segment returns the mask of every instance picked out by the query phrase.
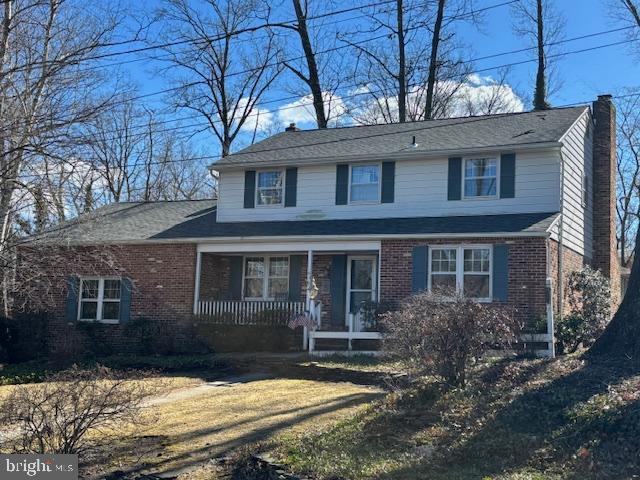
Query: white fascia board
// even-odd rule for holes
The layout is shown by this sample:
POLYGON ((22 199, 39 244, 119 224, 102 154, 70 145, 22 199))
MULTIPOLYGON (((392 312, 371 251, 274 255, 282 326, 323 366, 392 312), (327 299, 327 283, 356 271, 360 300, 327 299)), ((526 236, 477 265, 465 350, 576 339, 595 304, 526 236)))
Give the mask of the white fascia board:
POLYGON ((293 242, 279 241, 273 242, 272 238, 270 242, 224 243, 202 243, 198 244, 197 250, 202 253, 213 252, 238 253, 251 252, 305 252, 312 251, 316 252, 323 251, 379 251, 381 246, 381 241, 343 241, 339 242, 325 241, 303 241, 293 242))

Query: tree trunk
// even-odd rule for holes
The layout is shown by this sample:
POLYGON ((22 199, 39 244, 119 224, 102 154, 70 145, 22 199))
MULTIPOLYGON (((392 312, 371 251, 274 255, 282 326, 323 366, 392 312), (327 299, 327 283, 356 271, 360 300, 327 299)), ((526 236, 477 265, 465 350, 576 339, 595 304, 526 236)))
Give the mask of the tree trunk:
POLYGON ((325 111, 321 85, 320 84, 318 69, 314 52, 310 40, 306 22, 306 14, 303 10, 301 5, 300 0, 292 0, 296 15, 298 24, 296 29, 299 35, 307 63, 308 71, 307 82, 312 94, 314 107, 318 128, 327 128, 327 119, 325 111))
POLYGON ((427 83, 425 115, 425 119, 433 119, 433 100, 436 80, 438 53, 440 38, 440 34, 444 15, 444 11, 446 0, 438 0, 438 8, 434 25, 431 47, 430 59, 427 83))
POLYGON ((588 351, 588 357, 600 357, 604 356, 627 359, 636 363, 640 362, 640 235, 636 235, 636 242, 634 259, 625 296, 617 312, 603 333, 588 351))
POLYGON ((537 37, 538 65, 536 79, 536 85, 534 95, 534 110, 543 110, 551 108, 546 99, 546 74, 544 44, 544 30, 543 9, 542 0, 537 0, 537 37))
POLYGON ((398 39, 399 59, 398 82, 399 89, 398 92, 398 106, 399 122, 403 124, 406 120, 406 108, 407 92, 406 69, 405 44, 404 32, 403 6, 403 0, 397 0, 397 23, 398 39))

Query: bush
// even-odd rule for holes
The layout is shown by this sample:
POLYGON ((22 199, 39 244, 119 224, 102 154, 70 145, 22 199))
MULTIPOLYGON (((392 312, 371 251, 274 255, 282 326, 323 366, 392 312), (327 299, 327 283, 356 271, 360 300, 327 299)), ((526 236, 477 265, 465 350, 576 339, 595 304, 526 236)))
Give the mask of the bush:
POLYGON ((385 331, 383 338, 383 348, 390 354, 408 362, 412 367, 421 373, 430 373, 441 377, 451 386, 465 386, 466 370, 470 362, 479 359, 490 349, 507 347, 516 340, 519 327, 511 312, 504 307, 488 304, 483 304, 459 295, 445 297, 431 293, 423 293, 411 297, 402 304, 399 310, 383 315, 382 321, 385 331))
POLYGON ((51 453, 70 454, 84 452, 95 446, 107 444, 112 440, 110 433, 115 436, 122 433, 122 427, 140 424, 142 420, 141 411, 145 399, 158 391, 147 383, 140 381, 142 377, 137 375, 114 375, 111 370, 101 367, 90 370, 83 370, 75 368, 49 376, 44 384, 14 387, 0 406, 0 425, 18 433, 4 436, 7 440, 3 448, 19 453, 51 453))
POLYGON ((397 303, 392 301, 380 302, 369 300, 361 303, 359 311, 361 313, 364 331, 379 331, 379 326, 381 318, 383 315, 398 308, 397 303))
POLYGON ((559 354, 575 352, 581 345, 588 348, 604 330, 611 317, 611 290, 609 282, 600 272, 587 266, 579 271, 571 272, 568 281, 568 296, 570 312, 557 320, 555 329, 556 349, 559 354))
POLYGON ((44 313, 25 313, 19 314, 12 318, 0 317, 0 361, 12 363, 22 362, 36 359, 45 355, 47 351, 47 331, 49 316, 44 313))

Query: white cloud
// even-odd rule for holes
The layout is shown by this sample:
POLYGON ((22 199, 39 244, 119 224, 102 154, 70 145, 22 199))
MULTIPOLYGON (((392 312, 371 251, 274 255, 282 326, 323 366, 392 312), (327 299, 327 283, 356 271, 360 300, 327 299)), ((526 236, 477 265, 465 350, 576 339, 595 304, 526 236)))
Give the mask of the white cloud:
MULTIPOLYGON (((314 128, 316 121, 315 111, 313 105, 313 97, 310 95, 306 95, 297 100, 282 106, 275 112, 277 116, 279 125, 285 126, 294 123, 299 126, 314 128)), ((323 97, 325 108, 328 114, 330 126, 335 126, 344 123, 344 117, 347 112, 347 106, 340 96, 328 92, 324 92, 323 97)))

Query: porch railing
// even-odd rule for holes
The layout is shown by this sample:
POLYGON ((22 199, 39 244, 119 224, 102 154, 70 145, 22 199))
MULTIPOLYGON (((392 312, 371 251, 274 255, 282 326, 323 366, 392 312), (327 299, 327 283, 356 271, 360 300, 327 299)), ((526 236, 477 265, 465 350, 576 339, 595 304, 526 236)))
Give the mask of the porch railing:
POLYGON ((287 325, 294 316, 305 312, 305 302, 278 301, 197 301, 196 315, 210 323, 237 325, 287 325))

